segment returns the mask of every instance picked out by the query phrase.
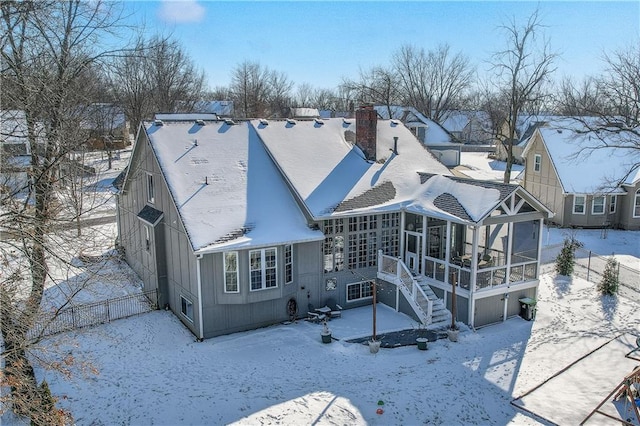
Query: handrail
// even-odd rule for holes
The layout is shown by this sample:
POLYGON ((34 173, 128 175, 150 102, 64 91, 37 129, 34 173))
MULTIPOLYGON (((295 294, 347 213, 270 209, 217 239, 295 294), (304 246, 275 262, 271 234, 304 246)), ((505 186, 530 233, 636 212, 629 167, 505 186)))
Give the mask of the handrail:
POLYGON ((408 268, 401 259, 386 255, 385 256, 380 249, 379 254, 379 273, 389 275, 395 278, 394 282, 403 292, 417 314, 422 317, 423 323, 428 324, 432 323, 433 303, 427 296, 424 291, 417 282, 408 268), (422 307, 422 303, 426 303, 427 307, 427 313, 422 307))

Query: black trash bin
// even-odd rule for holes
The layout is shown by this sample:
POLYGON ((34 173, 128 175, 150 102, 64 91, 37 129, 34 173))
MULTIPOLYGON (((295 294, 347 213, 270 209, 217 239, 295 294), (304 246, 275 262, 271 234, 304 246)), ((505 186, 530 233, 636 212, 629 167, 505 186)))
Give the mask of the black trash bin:
POLYGON ((528 321, 535 319, 536 302, 533 298, 525 298, 519 299, 520 304, 521 308, 520 314, 522 318, 528 321))

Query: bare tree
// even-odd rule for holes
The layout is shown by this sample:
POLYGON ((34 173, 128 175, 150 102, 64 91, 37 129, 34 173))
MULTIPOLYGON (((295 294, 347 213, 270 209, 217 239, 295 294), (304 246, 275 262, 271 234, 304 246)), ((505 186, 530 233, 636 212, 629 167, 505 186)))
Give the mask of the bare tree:
POLYGON ((606 71, 600 76, 590 81, 590 92, 587 101, 583 101, 583 97, 577 95, 575 90, 570 92, 571 96, 565 96, 565 107, 577 112, 573 119, 579 123, 578 129, 581 134, 589 134, 589 138, 581 138, 583 145, 579 147, 581 155, 587 155, 596 150, 621 150, 628 153, 626 169, 615 178, 619 181, 614 183, 618 185, 640 166, 640 41, 635 44, 609 54, 604 54, 604 60, 607 66, 606 71), (597 100, 591 99, 597 96, 597 100))
POLYGON ((236 114, 243 118, 254 117, 260 117, 283 116, 284 108, 290 106, 293 83, 289 81, 286 75, 263 66, 256 62, 245 61, 237 66, 232 72, 230 89, 234 102, 236 114))
POLYGON ((124 106, 126 115, 133 126, 137 126, 142 120, 151 118, 155 112, 191 112, 197 101, 201 100, 206 89, 204 72, 198 69, 179 43, 168 38, 155 36, 148 40, 138 39, 134 47, 113 61, 111 69, 111 83, 114 88, 116 96, 124 106))
POLYGON ((381 66, 375 66, 368 70, 360 70, 359 79, 356 81, 345 79, 343 83, 343 87, 355 94, 357 102, 362 103, 371 103, 386 106, 390 118, 392 115, 391 106, 395 104, 400 100, 399 93, 399 84, 396 74, 390 69, 385 68, 381 66))
POLYGON ((603 113, 607 110, 603 97, 600 93, 599 82, 594 77, 587 77, 578 83, 574 83, 570 78, 566 78, 560 83, 560 87, 556 90, 557 96, 555 103, 555 109, 560 115, 571 116, 589 115, 603 113))
POLYGON ((464 93, 470 86, 474 71, 467 57, 460 53, 452 54, 449 44, 441 44, 434 50, 427 51, 423 49, 408 45, 402 46, 393 56, 393 67, 398 77, 400 90, 404 103, 414 107, 424 115, 437 121, 441 120, 447 111, 458 107, 464 97, 464 93))
POLYGON ((118 28, 117 4, 72 0, 68 1, 0 2, 1 83, 12 86, 10 104, 23 112, 24 136, 29 146, 28 185, 2 195, 0 214, 0 230, 13 237, 0 243, 0 261, 2 265, 0 276, 0 330, 2 334, 2 356, 4 364, 0 385, 11 387, 11 393, 2 396, 3 404, 8 403, 17 414, 29 417, 33 425, 61 424, 66 414, 57 409, 45 387, 38 385, 30 359, 38 339, 27 336, 39 314, 46 283, 51 277, 51 262, 77 247, 59 238, 53 232, 60 224, 69 222, 69 218, 61 216, 62 209, 58 197, 59 190, 64 183, 65 167, 71 153, 86 142, 86 133, 78 130, 83 105, 91 103, 92 82, 87 76, 87 70, 110 53, 99 44, 99 40, 113 39, 117 35, 109 33, 118 28))
POLYGON ((497 52, 493 55, 492 66, 496 73, 498 92, 507 94, 506 136, 500 139, 507 153, 504 183, 510 182, 511 171, 513 163, 513 145, 517 142, 516 128, 519 115, 529 107, 540 105, 548 95, 543 90, 551 75, 555 71, 554 62, 558 55, 551 51, 548 40, 543 39, 539 41, 538 36, 542 26, 537 9, 522 27, 514 19, 509 23, 500 27, 505 33, 505 49, 497 52))

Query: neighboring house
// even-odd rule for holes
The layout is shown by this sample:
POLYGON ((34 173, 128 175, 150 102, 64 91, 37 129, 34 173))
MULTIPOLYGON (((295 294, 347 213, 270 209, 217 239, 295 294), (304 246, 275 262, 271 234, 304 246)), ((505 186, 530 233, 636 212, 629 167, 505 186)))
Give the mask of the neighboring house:
POLYGON ((356 118, 316 120, 185 121, 165 120, 142 123, 127 171, 117 197, 119 242, 127 262, 142 279, 146 290, 158 290, 161 307, 165 305, 200 339, 273 324, 296 317, 305 317, 315 307, 340 305, 345 309, 371 304, 374 279, 379 301, 409 314, 426 325, 446 327, 454 282, 456 286, 458 320, 477 326, 501 321, 520 312, 519 297, 537 297, 542 225, 551 213, 520 186, 455 178, 402 124, 394 120, 379 120, 372 107, 356 110, 356 118))
POLYGON ((455 167, 460 165, 460 160, 461 144, 455 142, 450 134, 439 124, 423 115, 413 107, 393 106, 377 105, 374 107, 381 119, 390 119, 402 122, 416 137, 421 142, 445 165, 449 167, 455 167))
POLYGON ((228 118, 233 117, 234 113, 234 106, 233 101, 225 100, 219 101, 200 101, 195 104, 193 108, 193 111, 201 113, 214 114, 222 118, 228 118))
MULTIPOLYGON (((524 160, 523 156, 523 152, 535 130, 539 126, 549 121, 557 120, 561 117, 551 115, 529 114, 521 114, 518 118, 516 124, 516 133, 512 151, 513 161, 517 164, 523 164, 524 160)), ((507 150, 504 145, 499 141, 507 139, 503 136, 508 134, 508 127, 505 121, 502 126, 501 134, 495 140, 495 158, 501 161, 507 161, 507 150)))
POLYGON ((448 131, 457 141, 467 144, 481 144, 479 145, 494 144, 495 133, 492 129, 492 124, 489 115, 483 111, 448 111, 444 114, 444 118, 441 122, 442 127, 448 131))
POLYGON ((581 148, 588 145, 594 145, 589 141, 597 136, 586 133, 575 133, 584 129, 577 121, 570 118, 562 118, 541 124, 536 127, 523 153, 525 161, 524 180, 524 187, 555 213, 552 222, 564 227, 610 227, 636 230, 640 229, 640 171, 636 168, 618 186, 617 181, 634 166, 629 150, 601 149, 580 153, 581 148))
MULTIPOLYGON (((29 181, 28 173, 31 162, 31 148, 27 136, 27 125, 24 112, 19 110, 6 110, 0 112, 0 190, 7 191, 19 191, 27 186, 29 181)), ((37 126, 40 131, 42 126, 37 126)))
POLYGON ((107 149, 111 150, 122 149, 130 144, 130 140, 129 136, 130 132, 129 125, 126 120, 124 112, 121 107, 110 103, 94 103, 86 107, 81 113, 83 118, 81 122, 81 128, 89 132, 89 139, 86 145, 92 149, 107 149))

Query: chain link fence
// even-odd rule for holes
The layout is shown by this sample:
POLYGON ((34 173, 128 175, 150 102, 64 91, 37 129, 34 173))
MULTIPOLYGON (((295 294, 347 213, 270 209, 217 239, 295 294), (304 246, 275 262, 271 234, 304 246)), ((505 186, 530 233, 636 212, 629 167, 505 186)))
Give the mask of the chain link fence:
MULTIPOLYGON (((574 270, 574 274, 591 282, 598 283, 601 281, 609 257, 600 255, 583 248, 577 248, 575 254, 575 258, 576 262, 574 270)), ((618 263, 619 294, 626 295, 640 299, 640 270, 618 263)), ((555 261, 563 246, 563 243, 543 247, 541 255, 541 273, 550 273, 555 271, 555 261)))

